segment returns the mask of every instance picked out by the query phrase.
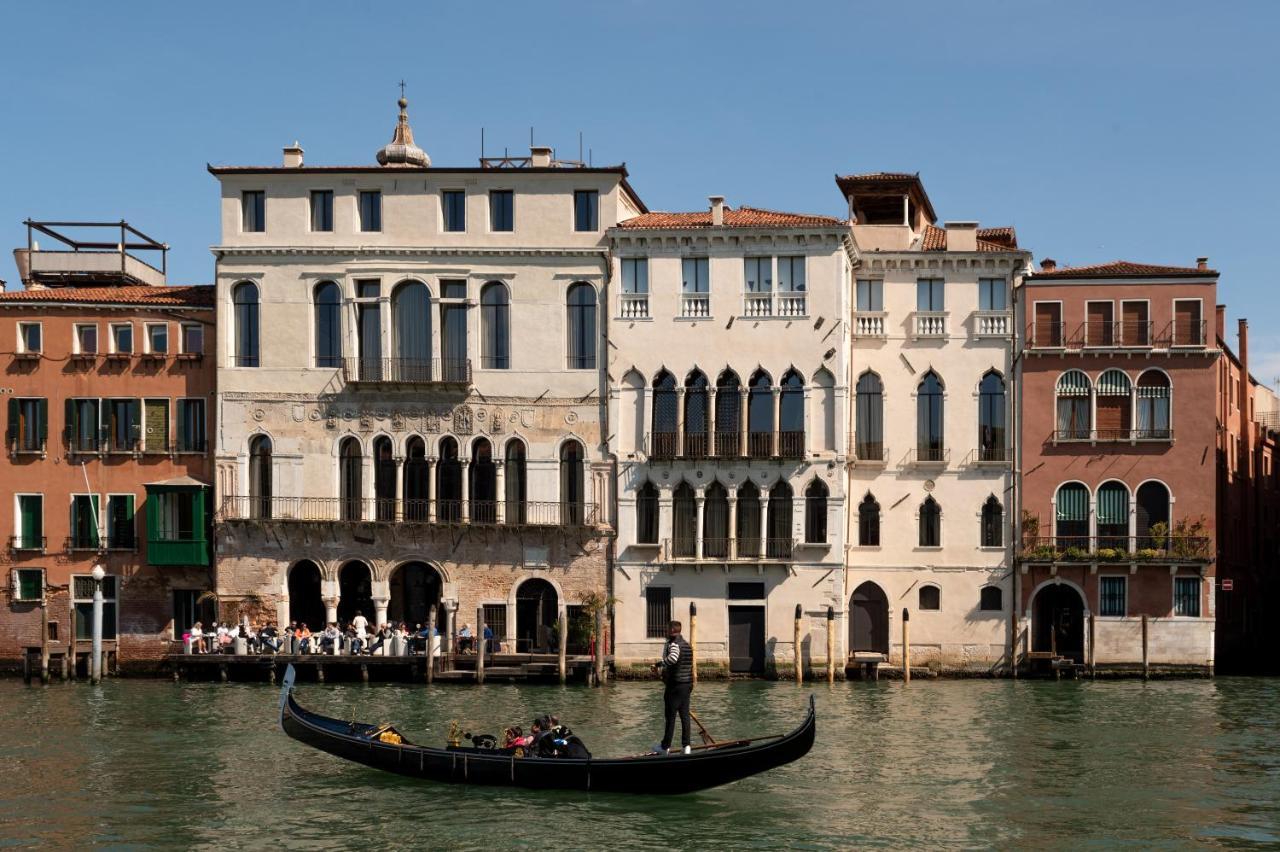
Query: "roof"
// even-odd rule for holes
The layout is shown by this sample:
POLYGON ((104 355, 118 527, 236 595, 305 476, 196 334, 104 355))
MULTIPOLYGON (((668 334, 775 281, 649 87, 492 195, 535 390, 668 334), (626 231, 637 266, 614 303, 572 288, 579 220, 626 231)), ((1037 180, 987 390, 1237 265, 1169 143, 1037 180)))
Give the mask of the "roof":
POLYGON ((164 307, 211 308, 215 302, 215 288, 211 285, 185 285, 179 286, 62 287, 19 290, 0 292, 0 305, 11 304, 49 304, 164 307))
POLYGON ((875 172, 836 176, 836 183, 844 196, 862 194, 882 194, 894 189, 896 183, 899 189, 916 192, 930 222, 937 221, 937 216, 918 173, 875 172))
POLYGON ((143 487, 209 487, 209 483, 204 482, 189 476, 182 475, 167 480, 145 483, 143 487))
POLYGON ((1171 278, 1182 277, 1191 278, 1218 277, 1218 271, 1206 268, 1144 264, 1121 260, 1116 260, 1107 263, 1075 267, 1064 267, 1046 271, 1038 271, 1028 277, 1032 279, 1099 279, 1122 278, 1171 278))
MULTIPOLYGON (((986 252, 1002 252, 1019 251, 1017 244, 1015 231, 1011 226, 998 228, 976 229, 977 251, 986 252)), ((925 251, 947 251, 947 234, 946 229, 927 224, 923 234, 921 249, 925 251)))
MULTIPOLYGON (((723 227, 737 228, 839 227, 846 225, 845 221, 832 216, 775 211, 745 206, 735 209, 725 206, 723 227)), ((622 221, 616 226, 621 229, 638 230, 700 228, 712 228, 712 214, 710 210, 691 212, 651 212, 622 221)))

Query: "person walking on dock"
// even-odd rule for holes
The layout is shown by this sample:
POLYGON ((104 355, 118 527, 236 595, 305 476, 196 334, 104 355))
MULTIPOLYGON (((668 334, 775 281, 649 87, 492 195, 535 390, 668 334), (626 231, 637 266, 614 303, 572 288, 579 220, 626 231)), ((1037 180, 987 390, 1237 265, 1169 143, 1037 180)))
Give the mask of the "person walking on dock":
POLYGON ((660 749, 664 753, 669 752, 673 741, 675 719, 680 717, 683 753, 691 753, 690 734, 690 701, 693 684, 693 669, 692 648, 682 635, 682 623, 672 620, 669 625, 668 639, 664 647, 661 661, 657 664, 665 684, 664 694, 665 730, 660 749))

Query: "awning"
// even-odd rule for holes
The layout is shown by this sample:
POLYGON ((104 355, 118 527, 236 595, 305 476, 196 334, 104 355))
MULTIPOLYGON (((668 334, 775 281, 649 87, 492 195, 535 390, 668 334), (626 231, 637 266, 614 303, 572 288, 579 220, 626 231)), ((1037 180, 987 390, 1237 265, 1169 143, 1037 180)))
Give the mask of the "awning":
POLYGON ((1097 495, 1097 515, 1099 524, 1127 525, 1129 512, 1128 497, 1127 489, 1120 485, 1113 483, 1109 483, 1100 488, 1097 495))
POLYGON ((1099 377, 1097 384, 1097 392, 1099 396, 1129 396, 1131 389, 1131 382, 1126 374, 1118 370, 1108 370, 1099 377))
POLYGON ((1057 392, 1059 396, 1080 396, 1087 397, 1090 392, 1090 380, 1084 373, 1077 370, 1073 370, 1063 374, 1059 379, 1057 386, 1057 392))
POLYGON ((1064 485, 1058 490, 1056 500, 1056 516, 1058 521, 1086 521, 1088 517, 1088 507, 1089 497, 1087 489, 1083 486, 1078 484, 1064 485))

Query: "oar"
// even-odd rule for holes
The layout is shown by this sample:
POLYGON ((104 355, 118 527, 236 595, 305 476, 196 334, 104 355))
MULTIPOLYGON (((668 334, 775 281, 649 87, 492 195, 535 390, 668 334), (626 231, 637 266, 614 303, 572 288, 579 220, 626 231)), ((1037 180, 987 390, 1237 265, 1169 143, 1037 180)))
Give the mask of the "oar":
POLYGON ((716 741, 707 730, 695 714, 690 709, 690 717, 696 725, 704 745, 717 745, 716 741))

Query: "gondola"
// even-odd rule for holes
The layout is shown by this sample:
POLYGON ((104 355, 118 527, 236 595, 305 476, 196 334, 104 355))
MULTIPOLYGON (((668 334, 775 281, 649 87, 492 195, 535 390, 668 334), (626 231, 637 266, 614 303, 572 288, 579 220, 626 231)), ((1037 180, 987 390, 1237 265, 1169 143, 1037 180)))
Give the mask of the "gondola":
POLYGON ((814 743, 816 724, 813 696, 804 722, 789 734, 757 737, 696 747, 691 754, 650 754, 616 758, 545 758, 521 756, 509 750, 468 747, 430 747, 413 744, 388 725, 375 725, 329 718, 301 707, 293 697, 294 671, 290 665, 284 679, 280 700, 280 724, 286 735, 322 751, 381 770, 446 783, 650 794, 686 793, 726 784, 793 762, 808 753, 814 743))

